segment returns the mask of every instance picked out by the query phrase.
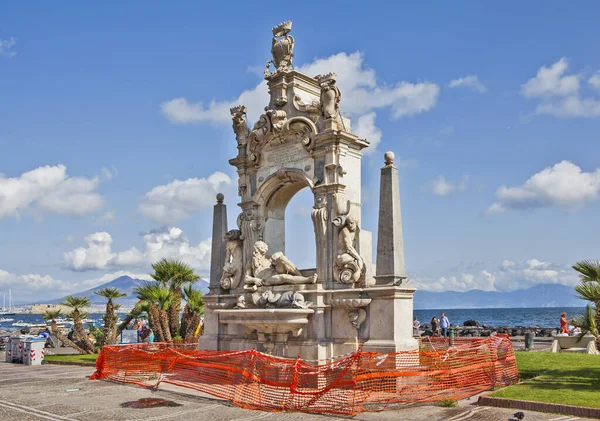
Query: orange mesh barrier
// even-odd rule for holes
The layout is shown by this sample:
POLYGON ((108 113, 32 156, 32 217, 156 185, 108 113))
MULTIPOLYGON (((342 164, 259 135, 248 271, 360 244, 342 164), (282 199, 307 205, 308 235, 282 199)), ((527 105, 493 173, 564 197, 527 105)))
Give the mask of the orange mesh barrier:
POLYGON ((453 347, 442 338, 425 338, 421 340, 419 350, 386 354, 361 351, 334 359, 320 365, 313 365, 303 360, 274 357, 255 351, 197 351, 194 344, 171 344, 159 343, 104 347, 96 362, 96 371, 90 379, 104 379, 156 389, 161 382, 192 389, 226 399, 243 408, 272 411, 295 411, 355 415, 363 411, 381 411, 391 404, 410 404, 448 399, 455 400, 466 398, 495 386, 512 384, 519 380, 513 348, 508 334, 479 339, 455 339, 453 347))

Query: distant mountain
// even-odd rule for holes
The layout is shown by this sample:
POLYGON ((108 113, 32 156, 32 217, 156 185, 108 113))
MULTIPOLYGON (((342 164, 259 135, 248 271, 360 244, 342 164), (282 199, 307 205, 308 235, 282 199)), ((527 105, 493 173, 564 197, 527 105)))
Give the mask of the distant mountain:
POLYGON ((463 292, 450 291, 440 292, 432 292, 419 290, 415 293, 414 308, 418 309, 487 308, 522 308, 561 307, 584 307, 585 302, 575 297, 573 287, 560 284, 540 284, 530 288, 506 292, 474 290, 463 292))
MULTIPOLYGON (((133 290, 137 286, 144 282, 144 280, 132 278, 128 276, 121 276, 111 281, 89 290, 72 294, 71 295, 78 297, 84 296, 90 299, 92 306, 104 305, 107 300, 103 297, 95 294, 95 292, 107 287, 114 287, 119 289, 123 293, 127 293, 126 297, 118 299, 118 303, 126 307, 131 307, 138 301, 133 290)), ((206 294, 208 293, 208 284, 205 280, 200 280, 193 286, 206 294)), ((42 304, 55 304, 63 301, 65 297, 60 298, 45 302, 42 304)))

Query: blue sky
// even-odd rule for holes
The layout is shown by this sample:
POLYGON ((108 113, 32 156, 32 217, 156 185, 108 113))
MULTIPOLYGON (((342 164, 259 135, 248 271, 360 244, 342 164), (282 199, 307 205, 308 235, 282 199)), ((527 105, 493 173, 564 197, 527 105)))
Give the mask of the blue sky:
MULTIPOLYGON (((533 3, 387 4, 303 1, 296 7, 278 4, 176 2, 105 2, 94 5, 69 2, 58 4, 4 4, 0 16, 0 185, 0 291, 12 287, 19 300, 58 296, 102 283, 124 273, 139 275, 149 272, 149 263, 157 258, 180 256, 205 276, 208 272, 212 209, 217 190, 225 193, 231 227, 237 215, 236 173, 226 160, 237 154, 227 108, 241 98, 255 119, 266 103, 261 69, 270 57, 271 27, 284 20, 293 20, 294 66, 311 74, 321 69, 338 72, 342 94, 341 112, 351 119, 354 130, 372 142, 363 159, 363 227, 376 233, 379 173, 383 152, 393 150, 399 159, 407 273, 417 287, 431 290, 516 289, 546 282, 573 284, 577 280, 568 266, 580 259, 598 257, 600 174, 600 60, 597 21, 600 6, 594 2, 578 2, 577 7, 559 2, 533 3)), ((314 267, 313 233, 308 212, 312 203, 310 192, 302 190, 289 206, 287 253, 300 267, 314 267)))

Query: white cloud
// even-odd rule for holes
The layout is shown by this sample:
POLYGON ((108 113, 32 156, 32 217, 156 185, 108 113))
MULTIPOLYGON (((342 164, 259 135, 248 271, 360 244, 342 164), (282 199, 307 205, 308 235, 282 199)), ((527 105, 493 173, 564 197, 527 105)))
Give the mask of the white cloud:
POLYGON ((476 276, 470 273, 463 273, 459 276, 443 276, 435 280, 430 280, 426 282, 421 281, 417 281, 418 287, 420 289, 437 292, 442 291, 459 291, 463 292, 475 289, 489 291, 494 291, 494 276, 490 273, 486 271, 483 271, 476 276))
POLYGON ((114 166, 112 170, 111 170, 105 167, 104 166, 101 170, 101 174, 103 179, 108 180, 113 179, 111 178, 116 177, 117 173, 116 167, 115 169, 114 166))
POLYGON ((589 85, 600 92, 600 73, 597 73, 590 77, 590 78, 588 81, 589 85))
POLYGON ((439 196, 446 196, 450 194, 454 190, 454 186, 450 183, 448 183, 443 175, 440 175, 438 179, 432 181, 431 184, 432 192, 439 196))
MULTIPOLYGON (((397 118, 413 115, 428 111, 436 105, 439 93, 439 85, 429 82, 413 83, 402 81, 392 85, 382 84, 377 81, 375 71, 364 64, 364 56, 357 52, 351 54, 341 53, 325 58, 316 59, 312 62, 299 67, 299 71, 312 76, 333 72, 338 74, 338 85, 342 93, 341 110, 344 115, 360 119, 364 117, 358 128, 368 135, 367 140, 377 143, 381 137, 381 131, 374 126, 375 115, 374 110, 384 108, 391 108, 392 117, 397 118), (367 131, 365 127, 369 122, 371 126, 367 131)), ((242 104, 248 108, 248 119, 251 124, 256 121, 269 101, 268 89, 265 81, 261 81, 256 88, 244 91, 236 100, 213 100, 206 106, 201 103, 192 103, 184 98, 177 98, 161 103, 161 111, 172 123, 183 123, 206 122, 219 125, 231 125, 229 108, 235 105, 242 104)))
POLYGON ((376 112, 371 112, 360 117, 359 117, 353 129, 353 131, 359 138, 363 139, 367 139, 371 144, 369 148, 365 149, 365 153, 375 153, 377 146, 380 142, 382 136, 382 132, 375 124, 376 112))
POLYGON ((480 93, 484 93, 487 92, 487 88, 484 84, 480 82, 477 75, 470 75, 468 76, 451 80, 451 82, 447 85, 451 88, 456 88, 461 87, 468 88, 480 93))
POLYGON ((177 180, 165 185, 158 186, 147 192, 140 202, 138 208, 142 213, 155 221, 164 224, 172 224, 189 217, 215 204, 215 196, 224 189, 228 189, 232 183, 231 177, 221 172, 216 172, 206 178, 190 178, 183 181, 177 180))
POLYGON ((10 39, 4 40, 0 39, 0 56, 4 56, 10 58, 15 56, 17 52, 11 51, 10 51, 13 46, 16 45, 16 41, 12 36, 10 39))
POLYGON ((177 98, 161 103, 161 112, 173 123, 180 124, 185 124, 201 122, 206 122, 218 125, 231 125, 231 116, 229 108, 240 104, 246 105, 248 109, 248 114, 249 122, 257 121, 265 106, 268 105, 270 99, 267 86, 266 81, 262 81, 253 89, 244 91, 240 96, 233 100, 227 101, 222 101, 212 100, 206 107, 201 103, 190 103, 186 98, 177 98))
POLYGON ((564 96, 577 93, 579 89, 579 75, 564 75, 568 67, 568 60, 564 57, 549 67, 542 66, 538 71, 536 76, 530 79, 521 86, 521 94, 527 98, 532 98, 542 96, 564 96))
POLYGON ((100 183, 98 177, 90 178, 68 176, 64 165, 40 167, 31 171, 24 173, 17 177, 9 178, 0 173, 0 219, 7 216, 19 217, 19 212, 29 210, 40 213, 48 212, 73 216, 81 216, 96 211, 101 207, 103 202, 101 196, 95 191, 100 183))
POLYGON ((465 175, 461 178, 460 182, 456 183, 451 182, 447 181, 443 175, 441 175, 436 179, 431 181, 423 186, 423 190, 430 191, 436 195, 441 196, 447 196, 456 192, 462 192, 467 190, 469 181, 469 177, 465 175))
POLYGON ((106 232, 99 232, 87 235, 84 239, 88 247, 80 247, 64 254, 63 258, 66 266, 70 269, 77 271, 103 269, 107 267, 109 262, 114 256, 111 250, 112 238, 110 234, 106 232))
POLYGON ((546 102, 539 105, 536 109, 536 114, 548 114, 563 118, 578 117, 587 117, 591 118, 596 117, 600 117, 600 100, 589 98, 581 98, 578 96, 571 96, 555 102, 546 102))
POLYGON ((153 263, 163 258, 178 258, 197 270, 207 272, 210 266, 210 258, 211 238, 204 240, 197 245, 192 245, 181 229, 174 227, 164 227, 157 230, 153 230, 143 234, 143 252, 134 247, 122 252, 116 252, 112 250, 112 236, 106 232, 99 232, 91 234, 85 237, 86 246, 77 248, 64 254, 63 259, 65 267, 74 271, 99 270, 122 267, 148 267, 153 263))
POLYGON ((123 252, 120 252, 112 256, 108 262, 111 266, 115 266, 134 267, 143 265, 145 262, 145 258, 144 254, 134 247, 131 247, 130 249, 123 252))
POLYGON ((578 279, 574 271, 569 267, 533 259, 520 262, 514 262, 505 259, 497 269, 484 269, 476 273, 463 272, 458 276, 442 276, 436 279, 415 279, 415 286, 420 289, 431 291, 458 291, 462 292, 475 289, 487 291, 510 291, 529 288, 539 284, 545 284, 549 283, 573 285, 577 284, 578 279))
POLYGON ((0 269, 0 290, 12 289, 13 297, 16 297, 16 301, 35 303, 61 296, 80 292, 103 284, 121 276, 128 276, 139 279, 150 280, 151 278, 148 274, 138 273, 134 273, 127 271, 119 271, 105 274, 99 277, 90 279, 85 279, 71 282, 55 279, 51 275, 33 274, 16 274, 0 269))
POLYGON ((378 83, 375 71, 365 66, 362 53, 355 52, 351 54, 341 53, 322 59, 317 59, 313 62, 299 67, 300 71, 309 75, 314 75, 335 72, 338 76, 338 85, 342 93, 342 100, 340 106, 343 113, 347 113, 351 116, 359 116, 379 108, 391 107, 394 118, 418 114, 429 110, 436 104, 439 92, 439 86, 433 83, 425 82, 415 84, 403 81, 392 86, 378 83))
POLYGON ((68 284, 62 281, 53 279, 50 275, 29 274, 19 275, 0 269, 0 289, 12 288, 13 296, 21 300, 21 292, 32 293, 36 293, 42 290, 66 290, 69 286, 68 284))
POLYGON ((513 187, 502 186, 496 190, 496 198, 499 200, 488 208, 487 213, 496 213, 512 209, 520 209, 558 206, 565 209, 574 210, 580 209, 588 203, 597 199, 600 194, 600 167, 593 172, 585 172, 578 166, 568 161, 562 161, 535 174, 531 177, 521 186, 513 187))
POLYGON ((112 221, 115 220, 116 216, 116 212, 114 211, 107 211, 102 215, 101 220, 102 222, 107 223, 112 221))
POLYGON ((538 260, 536 258, 521 262, 504 261, 499 271, 495 272, 497 278, 496 285, 497 290, 508 291, 519 289, 525 289, 541 283, 548 283, 574 285, 579 281, 574 271, 568 267, 538 260))
MULTIPOLYGON (((597 95, 593 96, 583 96, 581 92, 581 85, 582 75, 574 74, 567 75, 568 61, 564 57, 549 67, 542 66, 538 71, 536 76, 530 79, 521 86, 521 94, 527 99, 538 99, 542 101, 536 106, 535 114, 549 114, 561 118, 584 117, 600 117, 600 99, 597 95)), ((588 81, 590 88, 597 90, 596 94, 600 92, 600 74, 595 74, 588 81)))
POLYGON ((165 228, 150 231, 144 234, 145 256, 147 262, 153 263, 163 258, 178 258, 200 272, 207 272, 210 268, 210 260, 211 238, 205 239, 195 246, 191 244, 181 229, 174 227, 165 228))

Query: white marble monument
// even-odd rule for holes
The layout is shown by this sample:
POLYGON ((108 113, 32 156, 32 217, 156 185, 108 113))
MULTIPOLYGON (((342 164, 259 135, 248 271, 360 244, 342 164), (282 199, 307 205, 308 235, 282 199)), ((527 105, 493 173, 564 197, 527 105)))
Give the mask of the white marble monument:
POLYGON ((228 231, 224 198, 219 194, 215 207, 211 267, 210 292, 205 298, 205 332, 199 342, 199 349, 242 350, 255 348, 275 355, 323 360, 361 348, 383 352, 415 349, 418 345, 412 336, 413 290, 400 285, 405 278, 397 171, 386 155, 386 164, 382 170, 378 252, 377 262, 386 273, 374 272, 371 233, 361 229, 361 150, 369 146, 369 142, 351 133, 349 121, 340 114, 341 96, 335 73, 311 77, 292 69, 294 39, 289 33, 293 24, 288 21, 273 27, 272 56, 265 70, 271 100, 258 121, 250 129, 246 120, 246 107, 242 105, 230 108, 239 155, 229 161, 237 170, 241 212, 237 218, 238 229, 228 231), (316 247, 315 268, 303 270, 296 267, 285 255, 285 210, 292 197, 305 186, 314 193, 314 206, 309 216, 314 225, 316 247), (389 234, 381 236, 386 226, 390 227, 389 234))

